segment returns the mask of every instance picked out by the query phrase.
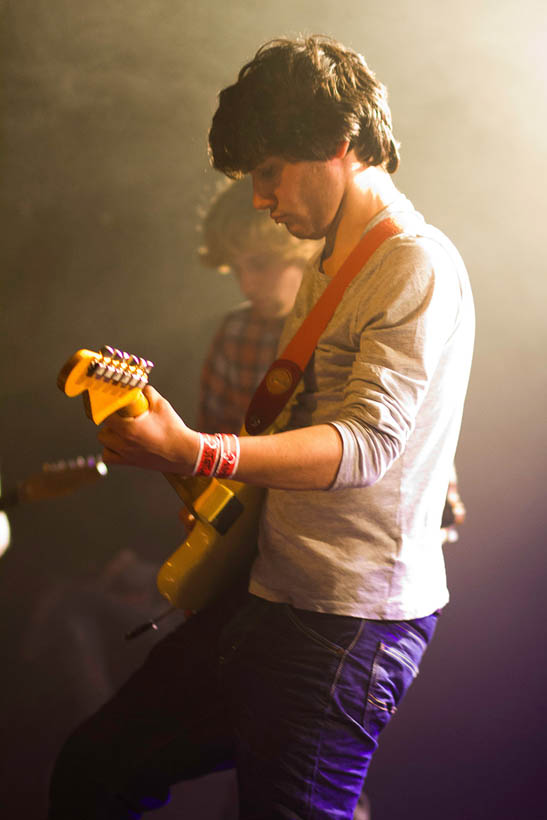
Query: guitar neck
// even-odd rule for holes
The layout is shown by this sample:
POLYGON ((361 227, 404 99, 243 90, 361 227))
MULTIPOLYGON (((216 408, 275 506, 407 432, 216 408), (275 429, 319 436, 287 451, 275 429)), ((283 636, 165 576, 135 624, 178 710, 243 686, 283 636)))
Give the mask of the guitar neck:
POLYGON ((19 482, 0 497, 0 510, 9 509, 23 503, 34 502, 66 495, 84 486, 94 483, 107 475, 108 471, 103 461, 92 456, 82 457, 67 462, 63 461, 50 464, 44 464, 42 470, 31 475, 19 482))
POLYGON ((184 504, 192 511, 194 507, 194 502, 205 489, 210 481, 209 479, 201 476, 191 476, 187 477, 172 473, 163 473, 165 478, 175 491, 184 504))

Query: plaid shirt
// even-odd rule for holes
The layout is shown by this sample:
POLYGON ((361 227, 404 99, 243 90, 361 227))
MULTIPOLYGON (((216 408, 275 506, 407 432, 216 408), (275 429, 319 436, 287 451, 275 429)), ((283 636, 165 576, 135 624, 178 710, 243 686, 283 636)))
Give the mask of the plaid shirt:
POLYGON ((204 432, 240 432, 250 399, 270 364, 275 360, 279 338, 285 319, 264 319, 254 315, 249 303, 244 303, 227 314, 214 338, 202 369, 198 415, 198 428, 204 432))

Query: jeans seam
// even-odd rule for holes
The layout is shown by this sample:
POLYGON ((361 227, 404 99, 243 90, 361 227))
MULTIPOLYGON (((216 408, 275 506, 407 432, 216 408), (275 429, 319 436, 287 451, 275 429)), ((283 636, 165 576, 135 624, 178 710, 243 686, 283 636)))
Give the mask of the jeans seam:
MULTIPOLYGON (((318 766, 321 759, 321 753, 323 742, 327 713, 331 706, 335 691, 343 668, 348 655, 349 655, 355 646, 361 635, 364 627, 365 621, 361 620, 359 627, 349 646, 342 652, 338 663, 336 669, 330 689, 328 702, 325 705, 322 723, 320 729, 312 782, 310 785, 309 804, 311 813, 313 809, 313 793, 317 780, 318 766)), ((310 820, 313 820, 312 814, 309 815, 310 820)))
POLYGON ((319 728, 319 734, 313 771, 313 776, 310 784, 308 796, 308 820, 313 820, 313 815, 315 810, 313 798, 317 781, 319 765, 322 757, 322 750, 327 720, 327 715, 330 709, 334 693, 339 676, 345 660, 346 650, 341 657, 340 657, 329 692, 329 697, 327 700, 323 711, 321 724, 319 728))
POLYGON ((350 654, 361 635, 364 627, 365 621, 361 620, 359 627, 349 646, 339 654, 340 656, 329 692, 329 696, 324 709, 320 728, 312 780, 310 786, 308 797, 308 803, 309 807, 308 816, 309 820, 313 820, 313 816, 311 812, 314 810, 313 795, 317 778, 318 769, 324 737, 324 733, 327 713, 331 706, 337 684, 347 657, 350 654))
POLYGON ((346 650, 337 646, 322 636, 317 632, 301 622, 291 606, 287 604, 286 609, 289 618, 294 626, 302 633, 306 635, 317 644, 325 648, 334 656, 342 657, 346 650))
POLYGON ((422 646, 424 650, 427 646, 427 642, 421 633, 406 622, 400 622, 399 627, 407 634, 415 638, 419 641, 422 646))
POLYGON ((354 648, 362 633, 364 627, 365 621, 361 620, 359 628, 349 646, 344 650, 342 655, 341 655, 330 691, 330 699, 332 700, 341 673, 347 657, 354 648))
POLYGON ((388 646, 382 642, 380 645, 380 649, 386 654, 396 658, 412 672, 414 678, 418 675, 419 671, 417 666, 402 652, 394 647, 388 646))

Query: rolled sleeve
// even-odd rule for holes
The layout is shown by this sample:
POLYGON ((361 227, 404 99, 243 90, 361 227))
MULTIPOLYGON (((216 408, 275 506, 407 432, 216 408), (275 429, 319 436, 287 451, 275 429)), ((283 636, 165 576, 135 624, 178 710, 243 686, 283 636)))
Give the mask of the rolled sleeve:
POLYGON ((367 283, 366 295, 355 314, 352 331, 357 351, 345 389, 343 401, 336 418, 331 421, 342 437, 343 451, 341 463, 332 489, 367 486, 379 481, 403 451, 416 423, 417 414, 427 392, 444 347, 456 324, 461 296, 456 269, 445 250, 429 239, 401 240, 385 257, 372 280, 367 283))

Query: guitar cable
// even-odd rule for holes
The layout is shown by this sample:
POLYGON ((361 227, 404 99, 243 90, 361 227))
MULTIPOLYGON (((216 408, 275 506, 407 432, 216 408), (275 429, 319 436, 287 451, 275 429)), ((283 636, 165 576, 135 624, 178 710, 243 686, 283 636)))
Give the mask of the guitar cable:
MULTIPOLYGON (((180 612, 181 610, 175 607, 171 607, 162 613, 146 622, 134 628, 125 634, 125 640, 133 640, 151 629, 155 631, 159 630, 159 622, 175 612, 180 612)), ((188 613, 185 612, 185 617, 188 617, 188 613)))

